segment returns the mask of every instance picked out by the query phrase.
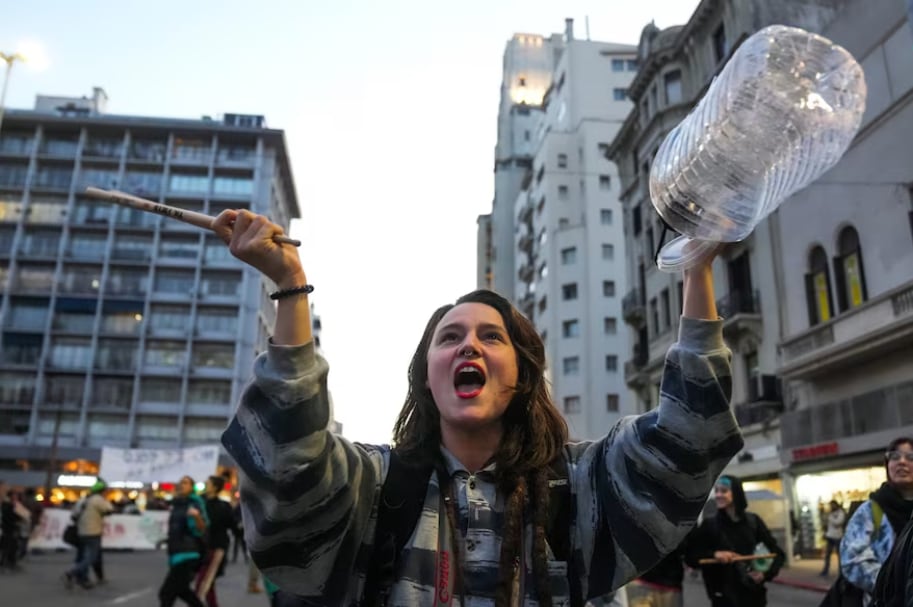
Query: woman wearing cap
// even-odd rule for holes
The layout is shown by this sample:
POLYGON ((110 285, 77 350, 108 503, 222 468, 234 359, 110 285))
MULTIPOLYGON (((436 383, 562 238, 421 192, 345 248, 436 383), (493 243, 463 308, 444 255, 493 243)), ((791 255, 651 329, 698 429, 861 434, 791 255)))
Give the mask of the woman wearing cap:
POLYGON ((79 544, 77 561, 73 567, 64 574, 64 581, 69 589, 75 583, 87 589, 93 586, 88 577, 89 568, 95 563, 101 550, 101 543, 104 526, 103 517, 113 512, 113 505, 101 495, 108 486, 103 479, 99 478, 91 488, 88 496, 76 504, 72 516, 77 525, 79 544))

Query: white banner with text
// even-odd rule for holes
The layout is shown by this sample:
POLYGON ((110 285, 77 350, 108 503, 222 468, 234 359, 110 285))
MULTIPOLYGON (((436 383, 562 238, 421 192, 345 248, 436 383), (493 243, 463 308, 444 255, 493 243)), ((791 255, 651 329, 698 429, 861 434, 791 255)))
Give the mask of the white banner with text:
POLYGON ((189 476, 196 481, 204 481, 216 472, 219 454, 218 444, 180 449, 124 449, 103 447, 102 451, 99 475, 109 483, 116 481, 133 482, 137 481, 145 483, 161 482, 176 483, 183 476, 189 476))

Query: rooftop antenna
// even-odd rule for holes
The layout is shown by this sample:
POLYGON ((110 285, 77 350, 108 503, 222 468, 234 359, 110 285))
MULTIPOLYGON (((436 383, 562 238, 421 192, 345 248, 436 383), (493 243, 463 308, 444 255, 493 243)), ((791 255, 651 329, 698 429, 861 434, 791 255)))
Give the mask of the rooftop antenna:
POLYGON ((590 42, 590 40, 589 18, 587 14, 585 17, 585 22, 586 40, 590 42))

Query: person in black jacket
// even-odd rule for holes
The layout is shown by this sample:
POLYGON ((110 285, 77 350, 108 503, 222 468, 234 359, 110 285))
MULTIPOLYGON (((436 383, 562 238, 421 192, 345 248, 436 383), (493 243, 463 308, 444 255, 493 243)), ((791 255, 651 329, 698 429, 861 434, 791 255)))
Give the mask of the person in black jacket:
POLYGON ((880 567, 869 607, 913 607, 913 518, 911 518, 895 540, 892 551, 884 564, 880 567))
POLYGON ((205 607, 190 586, 205 552, 205 541, 208 517, 205 504, 201 498, 194 493, 194 481, 190 476, 183 476, 177 485, 169 516, 167 542, 169 570, 159 592, 160 607, 172 607, 178 598, 192 607, 205 607))
POLYGON ((729 475, 722 475, 713 490, 717 513, 703 521, 688 543, 686 563, 694 567, 701 566, 706 590, 713 607, 764 607, 766 603, 766 589, 764 584, 775 577, 785 560, 785 554, 772 535, 762 519, 755 514, 747 511, 747 501, 741 481, 736 477, 729 475), (771 553, 776 556, 770 561, 738 559, 758 553, 771 553), (701 563, 701 559, 714 559, 713 563, 701 563))
POLYGON ((220 476, 210 476, 207 481, 205 491, 205 501, 206 509, 209 519, 209 525, 207 529, 207 551, 196 578, 196 593, 198 598, 205 600, 208 607, 218 607, 215 589, 215 578, 224 575, 225 558, 229 545, 229 532, 233 532, 236 525, 230 504, 218 497, 225 485, 225 479, 220 476))
POLYGON ((652 568, 631 582, 626 588, 628 603, 629 607, 683 607, 684 560, 688 537, 675 551, 668 555, 652 568))

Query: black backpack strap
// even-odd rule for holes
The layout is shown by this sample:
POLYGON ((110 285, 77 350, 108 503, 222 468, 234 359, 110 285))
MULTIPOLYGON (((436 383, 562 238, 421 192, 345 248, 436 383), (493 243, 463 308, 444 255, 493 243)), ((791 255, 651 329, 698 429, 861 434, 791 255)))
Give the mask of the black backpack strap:
POLYGON ((414 531, 422 512, 432 467, 413 466, 405 463, 396 450, 391 449, 387 477, 381 489, 374 542, 374 552, 367 569, 362 605, 383 606, 395 579, 396 564, 403 549, 414 531))
POLYGON ((571 542, 572 528, 576 520, 576 504, 573 499, 569 480, 568 461, 566 450, 549 465, 549 507, 546 538, 557 561, 566 561, 571 604, 575 607, 584 605, 579 572, 582 566, 578 561, 571 542))

